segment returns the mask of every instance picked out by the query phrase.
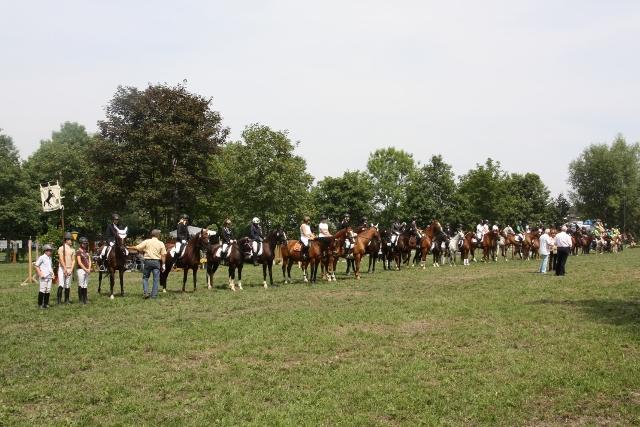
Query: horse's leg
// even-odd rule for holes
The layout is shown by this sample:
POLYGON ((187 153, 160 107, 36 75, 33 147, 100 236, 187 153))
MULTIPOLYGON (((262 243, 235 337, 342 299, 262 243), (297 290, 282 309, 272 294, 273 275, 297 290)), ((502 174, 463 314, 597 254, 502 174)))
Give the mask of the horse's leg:
POLYGON ((269 276, 270 280, 270 284, 271 286, 275 286, 273 281, 272 270, 273 264, 273 260, 269 261, 268 268, 269 276))
MULTIPOLYGON (((267 266, 266 261, 263 261, 262 267, 263 271, 263 286, 266 290, 268 287, 266 280, 266 276, 267 266)), ((272 281, 271 280, 271 285, 273 285, 272 281)))
POLYGON ((234 281, 235 277, 235 266, 231 263, 230 263, 228 271, 229 283, 229 288, 233 291, 235 292, 236 290, 234 281))
POLYGON ((240 290, 243 290, 242 285, 242 271, 244 263, 241 261, 237 268, 238 274, 238 286, 240 290))
POLYGON ((124 273, 124 269, 123 268, 119 270, 119 278, 120 282, 121 296, 124 297, 124 282, 123 277, 124 273))
POLYGON ((193 274, 193 290, 195 293, 197 285, 197 280, 198 264, 196 264, 193 268, 192 270, 193 274))
POLYGON ((101 294, 101 284, 103 272, 101 271, 99 271, 99 279, 98 277, 99 282, 98 287, 98 291, 97 289, 98 294, 101 294))
POLYGON ((286 271, 288 264, 288 259, 283 257, 282 262, 282 272, 285 285, 287 282, 287 278, 286 271))
POLYGON ((186 280, 187 282, 188 274, 188 269, 185 265, 185 268, 183 268, 183 281, 182 292, 185 292, 186 280))
POLYGON ((115 271, 113 271, 110 269, 109 268, 110 282, 110 299, 114 299, 114 296, 113 291, 115 278, 114 277, 115 271))

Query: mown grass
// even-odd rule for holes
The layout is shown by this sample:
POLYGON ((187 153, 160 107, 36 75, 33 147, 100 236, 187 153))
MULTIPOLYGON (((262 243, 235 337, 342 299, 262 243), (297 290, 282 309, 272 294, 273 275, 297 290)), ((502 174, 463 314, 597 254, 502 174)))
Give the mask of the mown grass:
POLYGON ((189 424, 252 425, 479 425, 640 424, 640 251, 629 250, 617 255, 570 257, 565 278, 536 275, 537 262, 514 262, 375 273, 360 281, 340 276, 338 283, 310 285, 300 283, 262 290, 261 269, 245 266, 244 292, 226 291, 226 272, 217 272, 215 289, 207 291, 202 274, 197 292, 179 293, 179 274, 170 275, 170 291, 155 301, 141 299, 140 274, 127 273, 126 296, 112 301, 96 294, 97 276, 90 278, 90 304, 36 309, 37 286, 20 287, 24 266, 0 266, 1 349, 0 424, 189 424))

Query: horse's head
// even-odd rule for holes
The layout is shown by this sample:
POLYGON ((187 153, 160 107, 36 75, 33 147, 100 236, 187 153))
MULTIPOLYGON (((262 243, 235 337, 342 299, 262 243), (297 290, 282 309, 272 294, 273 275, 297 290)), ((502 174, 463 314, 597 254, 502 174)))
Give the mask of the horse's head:
POLYGON ((276 236, 276 240, 278 244, 284 244, 286 243, 288 239, 286 233, 283 229, 279 229, 277 232, 276 236))

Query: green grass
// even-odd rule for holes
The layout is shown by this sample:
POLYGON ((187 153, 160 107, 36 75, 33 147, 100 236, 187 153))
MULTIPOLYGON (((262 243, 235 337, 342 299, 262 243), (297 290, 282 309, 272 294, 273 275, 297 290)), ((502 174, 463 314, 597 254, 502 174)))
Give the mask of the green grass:
MULTIPOLYGON (((217 272, 215 289, 207 291, 202 274, 197 292, 179 293, 179 274, 170 275, 170 291, 155 301, 141 299, 140 274, 126 273, 126 297, 112 300, 96 294, 97 276, 90 277, 90 306, 78 305, 74 282, 73 305, 41 310, 36 309, 37 285, 19 286, 26 267, 0 264, 0 424, 120 424, 320 425, 481 425, 640 424, 640 250, 629 250, 616 255, 570 257, 566 278, 536 275, 537 261, 406 270, 365 275, 360 282, 340 275, 337 283, 310 286, 300 282, 263 290, 261 269, 245 266, 244 291, 233 293, 226 289, 226 270, 217 272)), ((279 265, 274 272, 281 284, 279 265)))

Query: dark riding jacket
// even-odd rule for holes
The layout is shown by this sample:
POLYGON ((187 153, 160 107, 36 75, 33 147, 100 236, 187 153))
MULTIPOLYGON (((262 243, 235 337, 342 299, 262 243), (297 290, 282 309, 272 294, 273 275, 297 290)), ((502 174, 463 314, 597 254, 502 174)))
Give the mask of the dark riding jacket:
POLYGON ((396 234, 400 234, 403 232, 403 228, 402 224, 398 222, 394 222, 391 227, 391 232, 396 234))
POLYGON ((180 241, 188 241, 190 237, 189 232, 188 225, 186 224, 179 223, 177 227, 177 240, 180 241))
POLYGON ((410 225, 410 229, 413 235, 419 236, 419 228, 416 221, 412 221, 410 225))
POLYGON ((105 231, 104 238, 106 243, 115 243, 117 240, 118 235, 118 231, 117 227, 114 223, 110 223, 107 227, 105 231))
POLYGON ((227 227, 223 227, 222 232, 222 242, 227 244, 231 244, 231 242, 234 238, 233 239, 233 234, 231 230, 227 227))
POLYGON ((262 242, 263 238, 261 226, 258 224, 252 223, 250 228, 250 232, 249 235, 250 239, 258 242, 262 242))
POLYGON ((349 221, 345 219, 344 218, 340 224, 340 229, 345 229, 349 227, 349 221))

